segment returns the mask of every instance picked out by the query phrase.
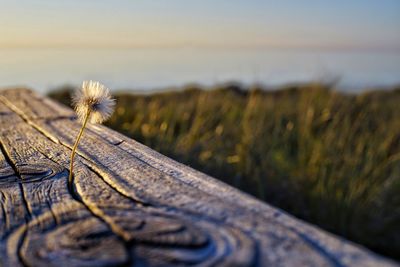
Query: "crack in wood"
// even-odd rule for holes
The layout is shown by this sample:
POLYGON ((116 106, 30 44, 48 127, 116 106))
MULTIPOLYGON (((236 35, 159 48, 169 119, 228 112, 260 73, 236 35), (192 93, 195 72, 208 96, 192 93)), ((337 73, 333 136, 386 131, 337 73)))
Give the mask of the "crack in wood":
POLYGON ((0 149, 5 158, 7 163, 11 166, 14 172, 17 176, 18 177, 20 182, 19 185, 21 192, 22 197, 23 195, 23 202, 24 202, 28 217, 26 218, 26 222, 30 222, 29 221, 32 217, 32 212, 30 207, 27 202, 25 193, 23 185, 22 186, 23 179, 20 172, 19 171, 18 167, 16 166, 9 156, 1 140, 0 141, 0 149))
MULTIPOLYGON (((25 240, 27 230, 27 226, 29 222, 32 218, 32 212, 28 203, 26 199, 25 191, 23 186, 22 183, 19 183, 19 187, 26 212, 27 216, 25 216, 25 225, 24 230, 21 235, 18 241, 17 249, 17 253, 19 260, 24 267, 29 267, 29 266, 25 261, 22 256, 21 252, 21 248, 25 240)), ((13 162, 9 156, 1 140, 0 141, 0 150, 9 166, 11 166, 15 174, 19 178, 21 182, 22 181, 22 177, 19 172, 17 167, 13 162)))

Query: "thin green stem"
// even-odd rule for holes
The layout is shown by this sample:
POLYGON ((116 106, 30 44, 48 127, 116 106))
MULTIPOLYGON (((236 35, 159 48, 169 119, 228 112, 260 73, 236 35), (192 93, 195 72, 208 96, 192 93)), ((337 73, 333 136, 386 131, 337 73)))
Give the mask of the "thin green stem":
POLYGON ((85 117, 83 124, 77 137, 73 148, 72 150, 70 162, 70 168, 68 181, 68 185, 70 189, 72 189, 73 177, 73 163, 77 147, 82 136, 85 128, 89 119, 91 111, 92 110, 88 109, 86 114, 85 117))

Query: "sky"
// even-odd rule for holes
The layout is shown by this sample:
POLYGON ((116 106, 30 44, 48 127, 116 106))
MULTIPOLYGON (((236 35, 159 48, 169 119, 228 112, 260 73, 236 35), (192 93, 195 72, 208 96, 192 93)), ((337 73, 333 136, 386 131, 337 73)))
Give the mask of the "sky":
POLYGON ((217 47, 299 47, 325 48, 400 49, 400 0, 298 0, 294 1, 284 0, 150 0, 17 0, 0 0, 0 48, 9 47, 169 47, 192 46, 217 47))

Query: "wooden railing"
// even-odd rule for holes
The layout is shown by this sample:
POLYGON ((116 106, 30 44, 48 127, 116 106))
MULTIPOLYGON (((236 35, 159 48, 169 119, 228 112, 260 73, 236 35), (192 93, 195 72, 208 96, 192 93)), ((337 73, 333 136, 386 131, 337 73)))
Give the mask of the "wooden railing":
POLYGON ((383 258, 365 249, 292 217, 287 214, 225 184, 162 155, 143 145, 103 126, 90 125, 81 141, 76 158, 73 185, 68 187, 68 172, 69 158, 74 139, 80 127, 72 110, 26 89, 0 90, 0 266, 234 266, 398 266, 395 262, 383 258))

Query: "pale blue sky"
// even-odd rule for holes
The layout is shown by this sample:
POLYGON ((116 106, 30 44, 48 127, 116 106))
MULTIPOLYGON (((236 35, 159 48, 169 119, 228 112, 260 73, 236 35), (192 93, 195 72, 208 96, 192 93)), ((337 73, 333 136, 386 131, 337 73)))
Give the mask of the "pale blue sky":
POLYGON ((257 47, 261 46, 343 48, 369 48, 400 49, 400 0, 310 0, 306 1, 268 0, 141 0, 0 0, 0 47, 43 46, 84 46, 95 47, 120 46, 124 47, 145 46, 208 46, 257 47))

